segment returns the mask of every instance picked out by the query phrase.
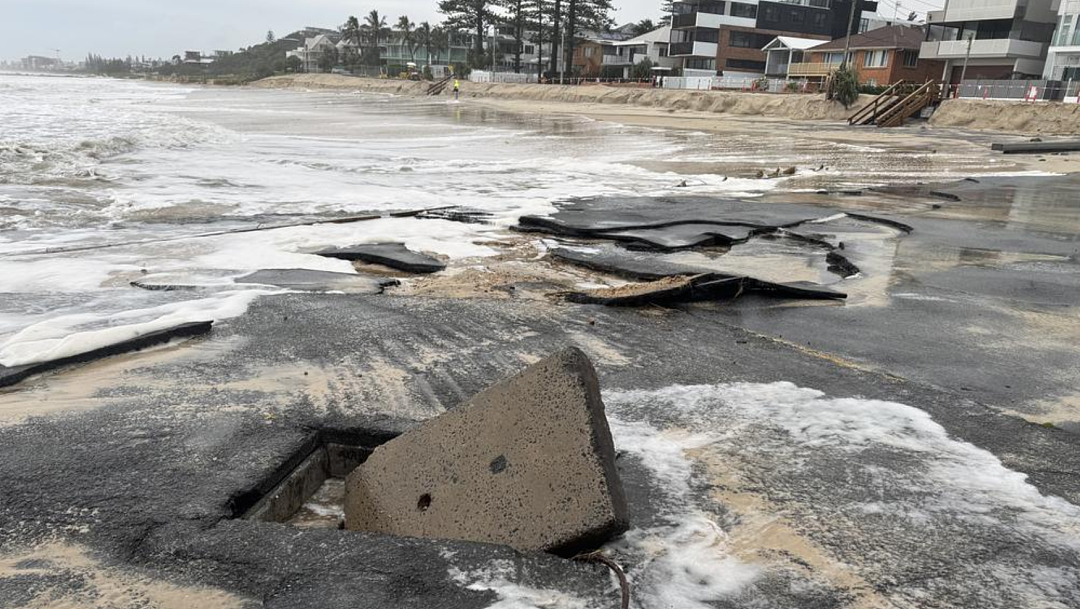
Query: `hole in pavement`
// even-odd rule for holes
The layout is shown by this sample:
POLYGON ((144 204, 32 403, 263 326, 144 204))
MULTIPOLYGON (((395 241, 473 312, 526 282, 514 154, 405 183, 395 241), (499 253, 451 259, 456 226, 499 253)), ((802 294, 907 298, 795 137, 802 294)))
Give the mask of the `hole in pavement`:
MULTIPOLYGON (((396 437, 396 433, 371 430, 350 431, 322 430, 314 434, 275 471, 255 487, 233 498, 230 503, 233 518, 285 523, 308 528, 340 528, 343 522, 344 480, 348 473, 366 460, 376 447, 396 437)), ((430 496, 426 495, 428 503, 419 509, 430 506, 430 496)))
POLYGON ((417 508, 421 511, 425 511, 431 504, 431 498, 430 494, 425 493, 418 498, 417 508))

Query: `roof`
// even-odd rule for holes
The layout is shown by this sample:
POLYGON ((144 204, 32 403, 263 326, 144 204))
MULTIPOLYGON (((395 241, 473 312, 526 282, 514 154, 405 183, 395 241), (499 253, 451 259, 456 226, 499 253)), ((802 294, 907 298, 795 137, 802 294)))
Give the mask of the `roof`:
POLYGON ((769 43, 761 50, 780 49, 806 50, 828 42, 818 39, 809 39, 786 36, 778 36, 769 43))
MULTIPOLYGON (((925 28, 916 26, 896 25, 872 30, 849 37, 851 50, 862 49, 919 49, 925 37, 925 28)), ((840 38, 813 48, 814 51, 831 50, 841 50, 845 48, 846 38, 840 38)))
POLYGON ((664 26, 630 39, 622 41, 614 42, 615 46, 630 46, 654 43, 669 43, 671 28, 668 26, 664 26))

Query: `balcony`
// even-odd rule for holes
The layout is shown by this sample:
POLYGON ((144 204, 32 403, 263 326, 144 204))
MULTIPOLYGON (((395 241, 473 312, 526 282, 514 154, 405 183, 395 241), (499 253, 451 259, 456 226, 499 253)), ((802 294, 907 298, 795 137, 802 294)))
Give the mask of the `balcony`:
POLYGON ((669 45, 669 55, 674 57, 677 56, 696 56, 716 58, 719 46, 715 43, 699 42, 674 42, 669 45))
POLYGON ((725 25, 751 28, 756 27, 756 19, 703 12, 694 12, 675 15, 672 20, 672 29, 711 28, 715 29, 725 25))
MULTIPOLYGON (((1045 47, 1044 43, 1011 39, 972 40, 970 55, 973 58, 1041 58, 1045 47)), ((926 59, 962 59, 967 55, 968 41, 964 40, 955 41, 923 41, 919 57, 926 59)))
POLYGON ((623 56, 615 55, 608 55, 604 54, 602 62, 604 66, 628 66, 635 65, 635 59, 640 60, 646 57, 645 55, 636 55, 632 56, 628 54, 623 56))
POLYGON ((823 77, 827 76, 838 69, 841 64, 833 63, 791 63, 788 67, 787 75, 790 77, 823 77))

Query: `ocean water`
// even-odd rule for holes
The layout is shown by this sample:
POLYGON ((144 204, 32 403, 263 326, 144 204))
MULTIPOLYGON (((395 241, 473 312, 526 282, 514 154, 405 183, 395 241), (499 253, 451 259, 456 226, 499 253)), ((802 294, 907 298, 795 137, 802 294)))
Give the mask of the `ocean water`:
POLYGON ((17 365, 76 353, 117 339, 186 320, 221 319, 242 313, 249 301, 270 290, 241 289, 231 279, 263 268, 297 268, 352 272, 348 262, 310 255, 320 248, 392 239, 455 259, 495 254, 486 243, 500 239, 521 214, 552 212, 557 201, 592 195, 709 194, 750 198, 776 190, 805 188, 808 178, 820 185, 925 179, 972 170, 976 162, 873 146, 800 140, 777 130, 752 129, 728 137, 633 127, 581 118, 510 114, 467 103, 344 92, 319 92, 191 87, 121 80, 0 74, 0 323, 0 365, 17 365), (495 219, 487 225, 407 219, 297 227, 206 237, 208 233, 449 205, 484 210, 495 219), (197 292, 150 292, 129 287, 133 279, 207 287, 197 292), (792 179, 754 180, 752 168, 794 165, 800 170, 792 179))
POLYGON ((689 146, 687 138, 582 119, 512 117, 462 104, 343 92, 323 93, 189 87, 107 79, 0 75, 0 294, 0 364, 14 365, 58 357, 176 322, 239 315, 248 301, 269 290, 238 290, 231 279, 262 268, 299 268, 351 272, 350 263, 309 254, 321 248, 392 239, 455 259, 495 253, 487 244, 524 213, 547 213, 559 199, 602 194, 663 194, 685 179, 692 178, 695 192, 752 195, 775 188, 777 181, 729 179, 713 174, 689 176, 640 168, 638 162, 677 155, 689 146), (274 224, 297 223, 365 213, 407 210, 450 205, 485 210, 495 218, 491 225, 471 225, 435 220, 389 219, 370 222, 299 227, 201 238, 196 235, 274 224), (129 287, 133 279, 157 279, 214 288, 194 293, 145 291, 129 287))

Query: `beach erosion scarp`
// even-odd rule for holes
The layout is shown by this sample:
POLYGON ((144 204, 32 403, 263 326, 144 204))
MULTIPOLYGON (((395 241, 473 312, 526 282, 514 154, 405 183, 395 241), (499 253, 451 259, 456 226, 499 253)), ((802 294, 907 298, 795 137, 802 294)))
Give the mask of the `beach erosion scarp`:
MULTIPOLYGON (((803 121, 844 121, 875 98, 871 95, 861 95, 854 105, 848 108, 819 94, 784 94, 754 93, 740 90, 720 91, 685 90, 586 84, 577 86, 495 83, 477 83, 461 80, 462 97, 493 100, 545 102, 555 104, 583 104, 618 105, 654 109, 661 112, 698 112, 732 116, 803 121)), ((1012 133, 1053 134, 1066 135, 1080 133, 1080 105, 1053 103, 1025 103, 959 99, 946 99, 927 122, 933 127, 1012 133)), ((366 78, 329 74, 294 74, 274 76, 254 82, 251 86, 263 88, 348 90, 410 96, 425 96, 430 82, 366 78)), ((449 87, 442 95, 454 95, 449 87)))

